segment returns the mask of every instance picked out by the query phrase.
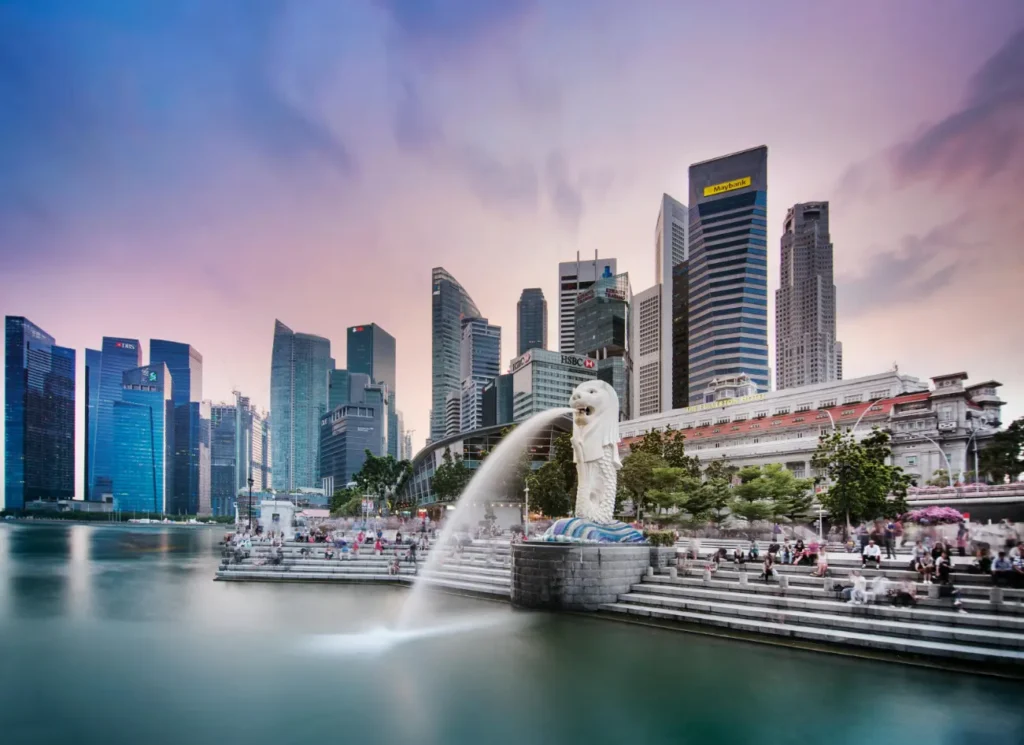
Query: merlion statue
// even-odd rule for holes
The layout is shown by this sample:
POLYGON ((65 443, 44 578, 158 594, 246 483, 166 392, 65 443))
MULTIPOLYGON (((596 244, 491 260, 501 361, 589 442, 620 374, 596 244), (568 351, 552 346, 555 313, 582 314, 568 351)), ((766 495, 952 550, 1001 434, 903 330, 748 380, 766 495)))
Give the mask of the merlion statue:
POLYGON ((577 472, 577 491, 574 517, 557 520, 540 539, 544 541, 582 543, 635 543, 644 541, 643 534, 629 525, 613 520, 618 471, 622 464, 618 453, 619 437, 619 401, 614 388, 605 381, 593 380, 579 384, 570 397, 569 404, 572 410, 573 426, 571 439, 577 472))
POLYGON ((577 472, 576 517, 597 523, 612 523, 617 481, 617 471, 622 467, 618 451, 619 435, 619 401, 614 388, 605 381, 595 380, 578 385, 569 399, 573 413, 573 429, 571 439, 577 472))

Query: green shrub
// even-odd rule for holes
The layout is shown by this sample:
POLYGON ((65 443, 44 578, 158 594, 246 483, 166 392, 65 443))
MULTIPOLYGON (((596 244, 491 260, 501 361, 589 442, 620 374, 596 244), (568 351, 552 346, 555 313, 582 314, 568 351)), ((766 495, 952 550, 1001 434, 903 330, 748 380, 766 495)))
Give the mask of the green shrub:
POLYGON ((673 546, 675 542, 675 535, 673 531, 645 531, 644 536, 650 545, 655 546, 662 546, 666 547, 673 546))

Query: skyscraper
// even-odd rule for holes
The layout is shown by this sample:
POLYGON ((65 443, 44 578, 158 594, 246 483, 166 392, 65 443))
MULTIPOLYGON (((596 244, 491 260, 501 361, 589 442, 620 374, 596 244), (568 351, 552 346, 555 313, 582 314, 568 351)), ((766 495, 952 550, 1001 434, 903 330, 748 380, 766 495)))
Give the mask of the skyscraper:
POLYGON ((86 349, 85 372, 85 387, 86 395, 84 451, 84 482, 83 495, 86 500, 92 499, 92 475, 90 471, 92 465, 96 431, 96 422, 98 411, 102 355, 102 350, 86 349))
POLYGON ((241 418, 239 414, 239 403, 234 404, 216 404, 211 407, 210 467, 211 473, 211 507, 213 516, 232 515, 238 490, 239 467, 244 465, 239 452, 245 441, 244 431, 240 431, 241 418))
POLYGON ((517 305, 517 355, 521 355, 531 349, 546 349, 547 339, 547 303, 541 288, 528 288, 523 290, 517 305))
POLYGON ((674 332, 674 300, 677 290, 675 286, 676 276, 674 269, 689 259, 688 232, 689 220, 686 205, 663 193, 655 230, 655 281, 660 290, 659 312, 660 317, 657 341, 659 360, 659 383, 657 411, 669 411, 673 405, 673 381, 675 377, 674 369, 677 361, 685 367, 688 350, 677 349, 673 344, 674 332))
POLYGON ((208 503, 210 490, 209 451, 209 405, 202 406, 202 355, 188 344, 165 340, 151 339, 150 344, 150 364, 164 363, 170 373, 172 396, 175 409, 174 418, 174 464, 173 497, 167 501, 167 511, 172 514, 200 514, 201 502, 208 503))
POLYGON ((704 403, 713 379, 747 374, 759 392, 769 391, 767 328, 766 198, 767 194, 767 147, 760 147, 692 165, 689 170, 690 202, 689 243, 689 400, 690 405, 704 403))
POLYGON ((137 339, 103 337, 99 373, 99 385, 95 407, 95 437, 90 438, 90 449, 87 453, 91 485, 89 498, 96 501, 113 498, 113 449, 114 443, 113 420, 113 404, 123 398, 123 373, 142 366, 141 345, 137 339))
POLYGON ((350 375, 348 370, 342 369, 334 369, 329 371, 328 396, 328 411, 332 411, 339 406, 349 403, 350 397, 350 375))
POLYGON ((599 277, 605 276, 610 277, 617 273, 617 259, 598 259, 596 252, 593 260, 581 261, 578 252, 576 262, 559 262, 559 352, 570 353, 577 351, 575 344, 576 323, 575 318, 578 294, 592 286, 599 277))
POLYGON ((686 408, 689 403, 689 261, 685 261, 673 267, 673 286, 672 307, 673 311, 672 328, 672 392, 671 409, 686 408))
POLYGON ((781 244, 780 288, 776 291, 776 390, 839 380, 838 357, 840 352, 836 344, 836 294, 833 279, 833 246, 829 237, 829 202, 813 202, 793 205, 787 212, 781 244))
POLYGON ((662 354, 663 340, 661 336, 662 313, 661 308, 663 300, 661 283, 633 296, 631 319, 631 337, 635 367, 631 409, 634 417, 662 412, 662 379, 665 373, 662 354))
POLYGON ((296 333, 276 319, 272 355, 271 384, 271 404, 272 482, 274 490, 286 492, 301 488, 316 488, 320 486, 319 471, 319 450, 321 417, 326 414, 328 402, 328 371, 330 367, 330 343, 328 339, 310 334, 296 333))
POLYGON ((432 270, 432 401, 430 431, 430 441, 437 441, 445 436, 448 411, 447 402, 449 395, 461 396, 461 349, 462 329, 461 322, 464 317, 478 317, 482 315, 470 296, 454 277, 443 268, 437 267, 432 270))
POLYGON ((112 476, 114 509, 127 512, 162 513, 168 511, 168 500, 173 490, 175 449, 174 442, 176 408, 173 403, 173 393, 171 377, 164 362, 125 371, 122 375, 122 396, 112 403, 113 438, 112 453, 112 476))
POLYGON ((396 414, 396 343, 394 338, 375 323, 366 325, 349 327, 347 331, 347 367, 350 372, 368 374, 372 382, 386 384, 389 392, 388 409, 388 443, 387 454, 397 458, 399 444, 396 414))
POLYGON ((22 509, 28 501, 70 499, 75 495, 75 350, 57 346, 53 337, 23 317, 7 316, 5 320, 5 506, 7 510, 22 509))
POLYGON ((612 385, 619 399, 621 419, 631 419, 632 389, 632 368, 630 330, 631 291, 627 273, 602 277, 588 289, 578 294, 578 301, 575 311, 576 330, 575 334, 576 354, 586 356, 596 361, 596 377, 612 385))
POLYGON ((500 371, 501 327, 489 324, 487 318, 464 318, 462 324, 461 361, 460 367, 461 378, 460 431, 467 432, 483 427, 483 411, 481 397, 485 385, 496 377, 500 371))

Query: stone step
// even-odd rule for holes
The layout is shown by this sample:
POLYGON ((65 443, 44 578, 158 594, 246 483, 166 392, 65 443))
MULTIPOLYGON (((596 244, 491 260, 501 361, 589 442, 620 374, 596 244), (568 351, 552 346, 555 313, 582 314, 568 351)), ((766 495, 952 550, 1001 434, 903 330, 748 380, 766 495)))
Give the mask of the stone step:
MULTIPOLYGON (((894 565, 886 565, 884 561, 881 569, 862 569, 860 565, 844 566, 829 565, 829 574, 834 578, 847 578, 853 570, 858 570, 867 578, 885 576, 894 581, 908 580, 917 581, 920 575, 907 569, 905 563, 894 565)), ((957 586, 979 586, 988 587, 993 584, 990 575, 972 574, 963 570, 957 570, 952 573, 952 579, 957 586)), ((749 563, 737 566, 731 562, 722 564, 716 573, 745 573, 755 577, 761 573, 763 566, 759 563, 749 563)), ((809 576, 814 567, 793 565, 778 565, 774 566, 778 573, 790 575, 795 578, 820 579, 809 576)), ((707 562, 692 562, 687 566, 679 570, 694 574, 702 574, 707 562)), ((1023 590, 1012 590, 1012 592, 1024 594, 1023 590)))
POLYGON ((225 571, 217 571, 217 579, 225 580, 292 581, 355 582, 359 583, 374 582, 389 582, 403 584, 409 584, 413 576, 378 574, 354 573, 279 572, 274 573, 255 571, 251 570, 225 571))
POLYGON ((789 610, 745 603, 712 601, 695 598, 660 596, 647 593, 628 593, 620 597, 619 602, 650 606, 656 606, 716 615, 756 619, 797 625, 830 628, 892 636, 901 636, 1018 649, 1024 648, 1024 634, 1007 631, 918 623, 827 612, 811 612, 803 610, 789 610))
MULTIPOLYGON (((792 584, 785 590, 774 580, 767 584, 762 581, 750 581, 742 591, 760 594, 780 595, 809 598, 835 599, 834 593, 824 591, 823 584, 809 585, 792 584)), ((690 576, 680 576, 674 579, 666 575, 656 575, 652 577, 645 577, 644 582, 705 587, 726 590, 734 590, 740 587, 738 579, 712 579, 706 586, 702 578, 690 576)), ((965 610, 996 614, 1024 614, 1024 605, 1014 601, 994 605, 987 599, 965 595, 961 597, 965 610)), ((949 599, 935 599, 927 598, 924 593, 919 593, 918 601, 919 606, 948 608, 952 604, 949 599)))
POLYGON ((831 628, 797 625, 679 610, 654 606, 618 602, 601 606, 602 611, 677 623, 704 625, 757 634, 766 634, 819 643, 827 643, 878 649, 894 652, 934 656, 952 657, 980 662, 1024 665, 1024 651, 1016 649, 1001 649, 968 644, 909 638, 831 628))
POLYGON ((510 581, 511 575, 510 569, 506 569, 489 567, 476 567, 453 565, 446 563, 437 566, 437 570, 442 570, 454 573, 460 573, 475 576, 486 576, 500 578, 507 582, 510 581))
POLYGON ((430 570, 421 572, 419 576, 428 580, 463 581, 470 581, 481 584, 510 588, 511 582, 510 575, 501 576, 485 575, 474 573, 445 571, 446 570, 430 570))
POLYGON ((1024 616, 1000 615, 977 613, 959 613, 949 608, 926 607, 918 606, 911 608, 883 604, 855 605, 844 601, 749 593, 738 589, 720 590, 701 587, 661 585, 643 582, 633 585, 630 592, 637 594, 692 598, 714 601, 755 604, 773 608, 827 612, 848 615, 883 618, 918 623, 931 623, 1005 630, 1024 633, 1024 616))
POLYGON ((502 598, 508 601, 510 594, 509 586, 471 581, 464 578, 454 579, 421 575, 416 582, 423 582, 429 586, 443 589, 502 598))
MULTIPOLYGON (((338 574, 365 575, 388 574, 387 567, 364 567, 349 565, 299 566, 277 565, 257 565, 250 563, 228 565, 220 571, 232 572, 236 571, 251 572, 257 572, 267 574, 290 574, 307 573, 321 575, 338 574)), ((403 575, 415 575, 414 567, 401 567, 399 573, 403 575)))

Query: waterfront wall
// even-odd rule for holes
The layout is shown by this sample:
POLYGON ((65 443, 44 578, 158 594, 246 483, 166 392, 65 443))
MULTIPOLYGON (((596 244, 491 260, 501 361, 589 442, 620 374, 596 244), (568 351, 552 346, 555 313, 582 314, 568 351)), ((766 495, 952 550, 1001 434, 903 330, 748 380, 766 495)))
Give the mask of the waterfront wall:
POLYGON ((654 555, 658 552, 648 545, 593 545, 542 543, 522 543, 512 545, 511 595, 513 606, 536 609, 588 611, 597 610, 602 604, 615 602, 645 575, 654 555))

